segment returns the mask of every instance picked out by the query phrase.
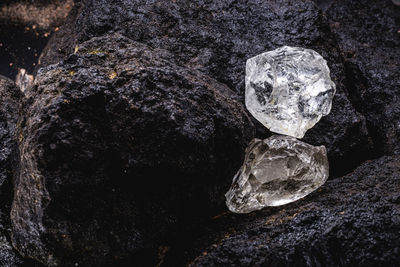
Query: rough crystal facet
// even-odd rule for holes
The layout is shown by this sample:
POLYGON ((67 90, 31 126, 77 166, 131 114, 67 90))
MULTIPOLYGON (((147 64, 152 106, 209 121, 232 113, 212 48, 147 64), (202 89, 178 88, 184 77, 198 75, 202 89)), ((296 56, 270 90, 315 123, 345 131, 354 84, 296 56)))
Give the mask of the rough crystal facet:
POLYGON ((335 85, 330 78, 330 72, 326 61, 316 52, 310 49, 284 46, 275 50, 264 53, 247 60, 246 67, 246 89, 245 98, 246 106, 250 113, 265 126, 273 132, 293 136, 298 138, 302 138, 307 130, 311 128, 320 120, 322 116, 329 114, 331 107, 333 97, 335 93, 335 85))
POLYGON ((226 194, 226 203, 230 211, 237 213, 247 213, 268 206, 277 206, 289 203, 297 200, 307 195, 315 190, 325 183, 329 175, 329 167, 326 150, 324 146, 312 146, 289 136, 275 135, 264 140, 257 139, 253 139, 247 149, 244 164, 235 176, 231 188, 226 194))

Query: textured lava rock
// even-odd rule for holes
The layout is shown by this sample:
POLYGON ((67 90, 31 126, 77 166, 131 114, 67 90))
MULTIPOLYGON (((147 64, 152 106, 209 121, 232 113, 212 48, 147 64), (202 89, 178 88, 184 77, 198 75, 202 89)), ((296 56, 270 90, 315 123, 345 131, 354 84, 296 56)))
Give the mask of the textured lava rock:
POLYGON ((10 238, 11 230, 10 212, 13 195, 13 181, 14 173, 17 169, 18 161, 18 147, 15 133, 17 120, 19 112, 19 108, 22 95, 19 90, 12 81, 0 75, 0 265, 5 267, 18 266, 40 266, 33 262, 24 261, 18 253, 12 247, 10 238))
MULTIPOLYGON (((84 0, 75 6, 66 24, 52 39, 41 58, 42 69, 38 74, 35 86, 27 92, 24 115, 20 118, 18 135, 21 158, 12 213, 14 246, 25 256, 38 259, 47 264, 96 266, 100 265, 146 263, 154 266, 159 263, 176 266, 186 257, 191 259, 202 254, 192 265, 396 265, 399 259, 398 157, 386 158, 366 163, 350 175, 330 181, 319 191, 300 201, 281 208, 272 208, 245 216, 221 216, 203 225, 201 219, 215 213, 223 202, 223 195, 240 165, 244 149, 254 129, 243 107, 245 60, 253 56, 286 44, 314 49, 327 60, 337 91, 330 113, 308 132, 303 140, 313 145, 326 145, 333 176, 338 176, 351 170, 365 159, 377 155, 371 153, 371 144, 382 153, 398 151, 398 132, 396 126, 398 115, 398 55, 394 54, 399 38, 392 34, 398 19, 390 8, 390 2, 340 1, 327 10, 330 25, 312 1, 241 0, 204 1, 84 0), (328 26, 333 28, 338 38, 340 49, 334 35, 328 26), (207 248, 206 253, 200 254, 199 249, 207 248)), ((262 127, 258 127, 259 139, 270 134, 262 127)))
POLYGON ((196 259, 190 264, 194 266, 374 266, 396 266, 400 259, 400 192, 400 157, 384 157, 377 160, 366 162, 349 175, 329 181, 319 190, 308 197, 291 205, 277 209, 264 210, 256 214, 244 216, 227 216, 219 218, 215 223, 221 231, 217 238, 209 242, 209 247, 196 259))
POLYGON ((399 92, 400 84, 400 57, 398 50, 400 43, 399 25, 400 21, 400 7, 387 0, 367 1, 346 0, 340 2, 334 2, 327 11, 327 15, 331 23, 332 28, 338 38, 338 42, 346 60, 347 85, 352 101, 357 109, 367 117, 368 127, 374 139, 375 149, 381 153, 387 153, 400 152, 400 96, 399 92))
MULTIPOLYGON (((136 41, 142 42, 154 48, 165 49, 173 53, 178 61, 191 68, 199 70, 226 85, 238 94, 238 99, 244 104, 244 91, 245 63, 247 59, 261 53, 284 45, 297 46, 313 49, 322 55, 328 62, 332 78, 337 87, 337 93, 333 101, 331 113, 320 121, 305 137, 305 141, 314 145, 326 145, 331 166, 331 174, 335 176, 343 174, 351 170, 364 160, 371 157, 372 144, 366 127, 365 118, 356 111, 348 99, 348 94, 344 84, 345 70, 335 39, 326 20, 315 4, 310 1, 276 0, 206 1, 202 0, 192 1, 183 0, 175 1, 146 1, 142 0, 94 1, 86 0, 75 6, 75 10, 70 14, 69 21, 51 40, 41 59, 42 65, 55 63, 61 58, 73 52, 80 42, 110 32, 118 32, 136 41)), ((257 136, 261 138, 269 137, 270 133, 253 118, 254 123, 257 127, 257 136)))
POLYGON ((142 0, 130 1, 120 0, 116 2, 105 0, 101 1, 87 1, 77 20, 76 24, 80 30, 77 34, 78 40, 85 40, 112 30, 121 32, 132 39, 146 43, 154 47, 162 47, 175 53, 182 62, 194 68, 199 69, 227 85, 243 95, 245 62, 248 58, 283 45, 306 46, 327 53, 327 48, 331 46, 332 39, 320 12, 313 3, 304 1, 262 1, 258 0, 234 1, 227 0, 221 1, 189 1, 185 0, 175 1, 148 1, 142 0), (323 44, 320 39, 325 39, 323 44))
POLYGON ((0 199, 1 203, 10 205, 12 200, 12 184, 14 171, 16 167, 18 155, 17 153, 18 149, 17 142, 15 138, 15 132, 19 109, 20 102, 22 98, 22 93, 17 89, 12 81, 0 75, 0 145, 1 143, 0 152, 0 199))
POLYGON ((13 190, 13 175, 15 168, 17 156, 17 143, 14 137, 15 128, 17 119, 19 102, 21 95, 12 81, 0 75, 0 202, 0 264, 3 266, 13 266, 22 262, 18 254, 12 248, 10 240, 10 220, 9 215, 11 206, 13 190))
POLYGON ((155 264, 157 259, 157 247, 161 242, 168 243, 179 226, 216 212, 224 203, 224 194, 228 188, 235 171, 239 168, 247 142, 254 136, 254 127, 241 104, 234 100, 231 92, 226 86, 196 71, 177 65, 171 53, 134 42, 117 34, 93 39, 80 45, 78 51, 59 64, 40 70, 33 87, 26 92, 28 99, 25 104, 25 115, 20 124, 21 138, 19 148, 21 155, 21 163, 11 215, 13 224, 13 243, 23 256, 35 258, 48 265, 70 265, 95 266, 122 263, 127 260, 130 264, 144 260, 149 264, 155 264))

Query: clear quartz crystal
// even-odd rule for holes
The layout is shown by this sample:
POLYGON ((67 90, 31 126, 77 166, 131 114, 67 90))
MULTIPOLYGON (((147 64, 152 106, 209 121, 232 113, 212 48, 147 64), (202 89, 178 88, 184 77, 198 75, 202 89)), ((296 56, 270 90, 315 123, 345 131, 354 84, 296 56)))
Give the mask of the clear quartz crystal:
POLYGON ((246 84, 245 101, 247 108, 253 116, 271 131, 299 138, 302 138, 307 130, 311 128, 320 120, 322 116, 329 114, 335 92, 335 85, 330 78, 330 72, 326 61, 316 52, 310 49, 284 46, 275 50, 264 53, 247 60, 246 67, 246 76, 245 80, 246 84))
POLYGON ((245 160, 243 165, 234 178, 230 189, 226 194, 226 203, 230 211, 237 213, 247 213, 252 211, 261 209, 267 206, 277 206, 286 204, 297 200, 311 193, 325 183, 329 175, 329 167, 326 150, 324 146, 312 146, 289 136, 275 135, 264 140, 257 139, 253 139, 246 150, 245 160))

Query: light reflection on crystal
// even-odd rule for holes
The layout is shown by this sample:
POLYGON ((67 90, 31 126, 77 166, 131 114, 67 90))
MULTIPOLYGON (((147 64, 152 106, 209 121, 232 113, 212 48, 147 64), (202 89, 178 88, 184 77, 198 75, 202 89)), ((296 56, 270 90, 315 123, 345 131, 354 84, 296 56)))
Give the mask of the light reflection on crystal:
POLYGON ((329 167, 326 150, 324 146, 313 146, 300 141, 292 137, 279 135, 275 135, 265 140, 255 139, 251 142, 246 151, 245 162, 234 178, 231 188, 226 194, 226 203, 230 211, 237 213, 247 213, 268 206, 277 206, 289 203, 304 197, 324 184, 328 177, 329 171, 329 167))
POLYGON ((246 106, 250 113, 265 126, 273 132, 293 136, 298 138, 302 138, 307 130, 311 128, 320 120, 322 116, 329 114, 333 97, 335 93, 335 85, 330 78, 330 72, 326 62, 318 53, 310 49, 284 46, 275 50, 264 53, 249 59, 246 64, 246 85, 245 100, 246 106))

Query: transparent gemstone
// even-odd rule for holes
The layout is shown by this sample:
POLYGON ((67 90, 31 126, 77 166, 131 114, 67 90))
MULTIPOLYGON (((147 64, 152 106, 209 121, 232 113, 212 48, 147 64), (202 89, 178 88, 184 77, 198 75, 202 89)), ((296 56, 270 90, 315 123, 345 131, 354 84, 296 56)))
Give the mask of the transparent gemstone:
POLYGON ((289 136, 275 135, 264 140, 257 139, 253 139, 246 150, 244 163, 234 178, 230 189, 226 194, 226 203, 230 211, 237 213, 247 213, 252 211, 261 209, 267 206, 277 206, 286 204, 297 200, 311 193, 325 183, 329 175, 329 167, 326 150, 324 146, 313 146, 289 136))
POLYGON ((275 50, 264 53, 247 60, 246 67, 246 85, 245 100, 246 106, 252 115, 272 132, 288 135, 299 138, 302 138, 307 130, 311 128, 320 120, 322 116, 329 114, 335 92, 335 85, 330 78, 330 72, 326 61, 316 52, 310 49, 284 46, 275 50))

